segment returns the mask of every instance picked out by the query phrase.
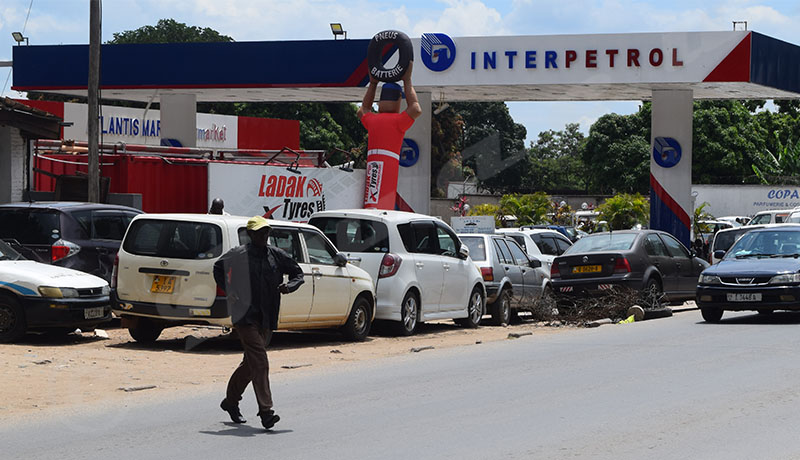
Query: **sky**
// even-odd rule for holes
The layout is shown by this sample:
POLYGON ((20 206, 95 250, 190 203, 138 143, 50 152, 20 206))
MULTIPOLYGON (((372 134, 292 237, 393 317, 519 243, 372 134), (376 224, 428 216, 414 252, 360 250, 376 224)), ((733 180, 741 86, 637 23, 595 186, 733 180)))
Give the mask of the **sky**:
MULTIPOLYGON (((506 1, 454 0, 359 1, 325 0, 103 0, 102 5, 102 37, 104 42, 112 38, 113 33, 156 24, 159 19, 171 18, 189 25, 212 28, 239 41, 331 39, 330 22, 340 22, 350 38, 369 38, 380 30, 398 29, 415 38, 426 32, 440 32, 454 37, 479 36, 710 31, 732 30, 732 21, 747 21, 748 29, 800 45, 800 1, 794 0, 688 0, 663 1, 513 0, 506 1)), ((10 61, 14 31, 22 31, 31 45, 88 44, 89 0, 3 0, 0 4, 0 61, 10 61)), ((587 133, 592 123, 605 113, 629 114, 637 110, 640 102, 620 101, 596 102, 513 102, 508 104, 513 118, 528 129, 527 142, 535 141, 541 131, 563 129, 567 123, 579 123, 581 131, 587 133)), ((10 68, 0 67, 0 86, 3 96, 20 97, 25 95, 10 90, 10 68)))

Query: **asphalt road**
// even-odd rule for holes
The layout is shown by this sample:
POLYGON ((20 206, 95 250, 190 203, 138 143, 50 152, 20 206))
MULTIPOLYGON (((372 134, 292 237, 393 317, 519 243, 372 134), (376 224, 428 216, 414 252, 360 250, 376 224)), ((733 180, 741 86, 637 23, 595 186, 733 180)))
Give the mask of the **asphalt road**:
POLYGON ((698 311, 687 311, 670 318, 627 325, 616 325, 443 350, 430 350, 398 357, 307 372, 274 380, 273 391, 281 421, 270 434, 260 429, 251 390, 242 404, 248 425, 232 425, 218 406, 222 393, 195 395, 149 406, 107 409, 89 414, 75 414, 12 427, 0 420, 0 459, 203 459, 207 458, 356 459, 529 459, 644 459, 769 459, 800 458, 800 333, 800 314, 779 313, 769 317, 727 313, 721 324, 704 324, 698 311))

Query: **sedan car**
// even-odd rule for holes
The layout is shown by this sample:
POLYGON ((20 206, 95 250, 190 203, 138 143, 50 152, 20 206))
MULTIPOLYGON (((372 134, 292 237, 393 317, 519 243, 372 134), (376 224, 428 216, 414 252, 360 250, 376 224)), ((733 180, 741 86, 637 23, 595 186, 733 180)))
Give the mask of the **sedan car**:
POLYGON ((767 314, 777 310, 800 310, 800 225, 785 224, 753 230, 743 235, 729 250, 721 261, 702 272, 696 288, 696 301, 701 310, 703 318, 708 322, 718 322, 726 310, 732 311, 755 310, 762 314, 767 314))
POLYGON ((512 238, 499 234, 459 234, 458 236, 469 249, 470 257, 481 270, 487 294, 487 307, 495 324, 509 324, 511 317, 519 311, 532 311, 534 306, 541 298, 544 287, 550 275, 543 269, 539 260, 529 258, 516 242, 512 238))
POLYGON ((561 256, 555 258, 551 268, 551 284, 557 298, 563 299, 589 296, 611 290, 628 289, 638 292, 647 307, 658 308, 663 301, 679 302, 693 299, 697 277, 709 264, 705 261, 692 255, 683 244, 666 232, 654 230, 628 230, 593 234, 580 239, 561 256))
POLYGON ((41 263, 26 259, 4 242, 0 241, 0 342, 11 342, 22 338, 29 329, 47 328, 70 331, 76 328, 91 329, 97 325, 111 319, 109 286, 103 279, 75 270, 41 263))

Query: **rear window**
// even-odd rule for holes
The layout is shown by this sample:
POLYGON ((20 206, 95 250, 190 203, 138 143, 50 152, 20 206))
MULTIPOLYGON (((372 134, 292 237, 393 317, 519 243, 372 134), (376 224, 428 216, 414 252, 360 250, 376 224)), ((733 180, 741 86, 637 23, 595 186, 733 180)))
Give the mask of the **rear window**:
POLYGON ((14 240, 24 245, 49 245, 61 238, 60 231, 60 212, 45 210, 0 210, 0 239, 7 240, 14 240))
POLYGON ((462 243, 468 247, 469 251, 470 258, 474 261, 485 261, 486 259, 485 243, 483 238, 479 237, 473 237, 461 236, 460 238, 462 243))
POLYGON ((142 219, 133 222, 123 245, 124 251, 137 255, 184 259, 208 259, 220 257, 222 249, 222 231, 218 225, 207 223, 161 220, 142 219))
POLYGON ((384 253, 389 252, 388 228, 384 223, 370 220, 345 217, 319 217, 311 219, 309 223, 320 229, 336 247, 339 251, 350 252, 375 253, 384 253))
POLYGON ((607 251, 629 250, 632 246, 636 238, 637 234, 632 233, 622 234, 613 233, 611 234, 593 235, 587 236, 579 240, 565 252, 569 254, 607 251))
POLYGON ((720 250, 727 251, 733 244, 739 236, 751 229, 742 228, 736 230, 721 232, 717 233, 713 243, 713 251, 720 250))

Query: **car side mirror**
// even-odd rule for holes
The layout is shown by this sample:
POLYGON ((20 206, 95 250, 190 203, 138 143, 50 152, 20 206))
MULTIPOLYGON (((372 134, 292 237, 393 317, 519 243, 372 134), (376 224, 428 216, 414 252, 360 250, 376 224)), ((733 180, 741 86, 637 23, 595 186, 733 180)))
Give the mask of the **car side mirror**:
POLYGON ((343 267, 347 264, 348 261, 346 256, 342 253, 338 253, 334 256, 333 261, 336 266, 343 267))
POLYGON ((462 244, 459 250, 459 253, 461 257, 465 259, 469 257, 469 249, 466 245, 462 244))
POLYGON ((714 251, 713 257, 717 259, 721 259, 725 256, 726 252, 725 250, 718 250, 714 251))
POLYGON ((529 259, 529 266, 532 268, 538 268, 542 266, 541 261, 540 261, 537 259, 529 259))

